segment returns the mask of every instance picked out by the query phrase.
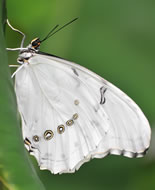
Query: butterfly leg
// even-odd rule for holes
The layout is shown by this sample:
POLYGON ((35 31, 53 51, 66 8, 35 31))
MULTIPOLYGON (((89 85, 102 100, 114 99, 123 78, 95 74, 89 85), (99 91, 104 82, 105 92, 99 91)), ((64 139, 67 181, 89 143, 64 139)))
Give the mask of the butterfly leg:
POLYGON ((19 67, 21 65, 9 65, 9 67, 19 67))
POLYGON ((27 50, 27 48, 23 48, 22 47, 18 48, 6 48, 6 50, 11 51, 16 51, 27 50))
POLYGON ((16 50, 18 49, 21 50, 21 47, 22 49, 24 44, 25 38, 26 37, 24 33, 19 30, 14 28, 10 23, 8 19, 7 18, 7 23, 10 28, 15 31, 19 33, 23 36, 21 43, 20 49, 18 48, 7 48, 7 50, 15 49, 13 50, 17 49, 16 50))
POLYGON ((22 69, 22 67, 26 65, 28 63, 24 63, 26 64, 22 64, 20 67, 19 65, 18 69, 12 74, 11 78, 13 78, 18 71, 22 69))

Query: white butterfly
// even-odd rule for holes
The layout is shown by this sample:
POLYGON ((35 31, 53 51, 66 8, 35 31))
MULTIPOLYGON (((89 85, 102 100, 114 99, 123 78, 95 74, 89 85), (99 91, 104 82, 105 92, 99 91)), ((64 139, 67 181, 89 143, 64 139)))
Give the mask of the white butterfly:
MULTIPOLYGON (((20 50, 18 61, 21 65, 12 76, 15 76, 15 90, 17 98, 18 106, 22 121, 22 129, 25 145, 31 155, 35 156, 41 169, 49 169, 53 174, 62 173, 68 173, 75 172, 84 163, 88 161, 92 158, 102 158, 109 154, 122 155, 129 157, 142 157, 146 152, 149 147, 151 132, 148 121, 136 103, 132 100, 124 93, 116 87, 104 79, 93 72, 81 66, 66 60, 39 51, 40 43, 64 27, 64 26, 52 33, 58 26, 58 25, 42 40, 36 37, 26 48, 22 48, 25 36, 23 38, 21 47, 13 50, 20 50)), ((11 26, 8 21, 9 26, 16 31, 21 32, 11 26)), ((74 20, 65 25, 71 24, 74 20)))

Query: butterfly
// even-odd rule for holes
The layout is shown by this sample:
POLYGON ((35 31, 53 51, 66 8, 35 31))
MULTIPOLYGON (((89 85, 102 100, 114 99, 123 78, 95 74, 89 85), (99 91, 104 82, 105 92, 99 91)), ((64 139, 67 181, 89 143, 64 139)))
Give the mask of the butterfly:
POLYGON ((79 169, 82 164, 88 161, 92 158, 102 158, 110 154, 121 155, 132 158, 144 156, 149 147, 151 131, 148 121, 141 110, 136 103, 123 92, 112 84, 98 75, 84 67, 56 56, 44 53, 39 50, 41 43, 66 26, 76 20, 75 19, 58 29, 57 24, 43 40, 36 38, 24 49, 23 46, 25 35, 18 30, 12 27, 8 20, 8 25, 14 30, 22 34, 23 38, 20 48, 8 49, 9 50, 19 50, 18 63, 22 64, 17 69, 11 77, 15 76, 15 91, 17 99, 18 107, 22 123, 22 132, 25 146, 31 155, 35 157, 41 169, 46 169, 55 174, 59 173, 72 173, 79 169))

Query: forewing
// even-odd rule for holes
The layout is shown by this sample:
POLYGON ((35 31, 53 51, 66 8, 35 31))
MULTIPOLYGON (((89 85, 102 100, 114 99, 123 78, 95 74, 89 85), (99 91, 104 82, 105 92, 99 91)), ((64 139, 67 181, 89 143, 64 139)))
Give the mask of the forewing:
POLYGON ((150 139, 150 128, 147 120, 138 106, 125 94, 117 88, 99 76, 85 68, 73 63, 55 57, 35 54, 37 55, 29 59, 29 64, 21 69, 16 75, 16 91, 19 110, 21 114, 22 120, 23 137, 29 141, 26 145, 31 154, 35 156, 42 170, 47 169, 54 173, 73 172, 92 157, 102 158, 108 154, 121 154, 128 157, 141 157, 149 147, 150 139))

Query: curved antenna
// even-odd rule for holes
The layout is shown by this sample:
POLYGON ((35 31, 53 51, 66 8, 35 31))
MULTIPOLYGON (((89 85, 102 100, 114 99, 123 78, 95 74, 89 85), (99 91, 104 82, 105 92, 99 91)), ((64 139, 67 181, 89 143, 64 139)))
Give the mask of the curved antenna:
MULTIPOLYGON (((15 31, 19 33, 23 36, 21 43, 21 45, 19 49, 20 51, 23 47, 25 38, 26 37, 24 33, 19 30, 14 28, 10 23, 8 19, 7 18, 7 23, 10 28, 15 31)), ((9 48, 8 47, 8 49, 9 49, 9 48)))

